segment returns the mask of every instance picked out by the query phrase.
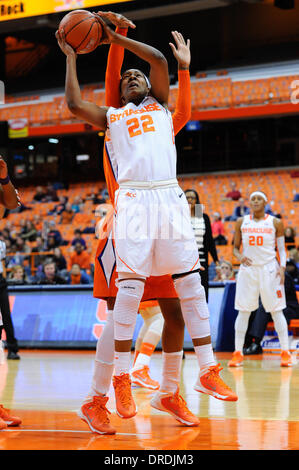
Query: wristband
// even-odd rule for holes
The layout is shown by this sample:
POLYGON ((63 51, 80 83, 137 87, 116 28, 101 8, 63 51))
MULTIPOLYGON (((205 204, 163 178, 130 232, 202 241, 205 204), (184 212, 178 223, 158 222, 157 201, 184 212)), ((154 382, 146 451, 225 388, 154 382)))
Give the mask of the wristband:
POLYGON ((6 178, 2 178, 2 180, 0 177, 0 183, 1 185, 5 185, 9 183, 10 179, 8 174, 6 178))

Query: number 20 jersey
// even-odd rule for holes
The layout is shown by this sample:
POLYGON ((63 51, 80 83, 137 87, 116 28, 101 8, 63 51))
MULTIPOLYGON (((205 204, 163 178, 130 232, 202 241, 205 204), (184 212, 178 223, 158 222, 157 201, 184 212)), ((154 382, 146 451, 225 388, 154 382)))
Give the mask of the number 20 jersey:
POLYGON ((133 103, 129 103, 122 108, 118 108, 109 107, 107 114, 107 135, 106 146, 116 179, 119 184, 128 181, 154 181, 167 180, 176 178, 176 150, 174 140, 174 135, 172 117, 170 112, 166 109, 153 97, 148 96, 137 106, 133 103))
POLYGON ((276 236, 276 232, 274 224, 274 217, 270 215, 266 214, 263 220, 255 221, 251 215, 244 216, 241 227, 243 250, 244 255, 252 260, 252 266, 260 266, 272 262, 276 257, 275 246, 276 236))

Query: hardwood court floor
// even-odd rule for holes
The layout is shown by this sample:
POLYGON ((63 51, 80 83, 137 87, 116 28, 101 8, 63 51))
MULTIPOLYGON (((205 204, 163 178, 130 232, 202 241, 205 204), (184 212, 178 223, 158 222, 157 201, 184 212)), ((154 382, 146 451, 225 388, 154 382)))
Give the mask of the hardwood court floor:
MULTIPOLYGON (((21 351, 21 361, 9 361, 0 367, 0 401, 6 408, 10 408, 24 421, 19 428, 9 428, 0 432, 0 450, 110 450, 237 450, 276 450, 299 449, 299 363, 292 368, 281 368, 279 355, 247 356, 243 369, 228 369, 227 364, 231 354, 225 353, 215 354, 224 368, 221 374, 224 379, 238 394, 239 400, 233 403, 224 402, 193 391, 193 385, 196 379, 197 364, 194 353, 187 353, 183 364, 180 390, 192 412, 200 416, 201 422, 199 428, 186 428, 166 414, 150 408, 149 402, 153 392, 140 388, 134 388, 134 394, 138 408, 137 416, 128 420, 123 420, 116 416, 113 394, 111 389, 108 407, 112 412, 111 421, 118 431, 115 436, 101 436, 90 432, 88 426, 76 416, 76 412, 89 390, 93 369, 94 352, 89 351, 21 351)), ((159 381, 161 366, 161 352, 155 352, 151 362, 151 376, 159 381)))

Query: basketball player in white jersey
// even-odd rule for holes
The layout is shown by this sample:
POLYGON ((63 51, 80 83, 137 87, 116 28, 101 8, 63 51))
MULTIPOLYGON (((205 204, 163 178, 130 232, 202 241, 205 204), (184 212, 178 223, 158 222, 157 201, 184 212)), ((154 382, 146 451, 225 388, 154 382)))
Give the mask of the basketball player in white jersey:
POLYGON ((243 366, 243 347, 249 319, 251 312, 257 309, 259 304, 259 295, 266 311, 271 313, 281 346, 281 366, 292 366, 292 357, 289 351, 288 334, 288 326, 282 310, 286 307, 284 285, 284 279, 286 264, 286 255, 284 237, 284 227, 281 220, 265 213, 265 207, 267 203, 267 196, 262 191, 255 191, 250 196, 251 214, 238 219, 236 223, 234 242, 234 254, 239 260, 241 264, 237 277, 235 303, 235 309, 239 311, 235 324, 235 351, 228 365, 232 367, 243 366), (279 255, 280 263, 278 263, 276 256, 276 244, 279 255), (241 242, 243 246, 242 254, 240 251, 241 242))
MULTIPOLYGON (((176 155, 171 114, 167 108, 169 89, 168 63, 161 52, 147 45, 115 33, 103 21, 102 26, 106 43, 117 43, 148 63, 150 67, 149 81, 138 69, 127 70, 122 76, 120 87, 122 108, 102 107, 82 100, 77 75, 75 58, 65 46, 63 32, 57 35, 59 44, 67 56, 66 87, 66 99, 70 110, 77 116, 107 131, 110 142, 106 143, 119 186, 115 196, 115 218, 114 237, 118 277, 118 291, 114 309, 115 355, 115 374, 113 378, 117 414, 123 418, 130 418, 136 414, 136 407, 131 393, 130 366, 131 346, 138 308, 142 297, 146 278, 150 276, 173 275, 176 291, 180 300, 185 323, 193 342, 200 369, 194 389, 226 401, 236 401, 238 396, 223 382, 219 374, 221 368, 215 361, 211 343, 209 313, 198 273, 200 266, 196 242, 191 224, 187 200, 176 179, 176 155)), ((173 415, 178 401, 185 403, 176 384, 176 391, 172 393, 159 390, 151 402, 154 408, 170 412, 173 404, 173 415)), ((181 360, 180 356, 171 361, 171 366, 163 364, 166 370, 179 369, 181 360)))
MULTIPOLYGON (((8 173, 7 165, 1 155, 0 157, 0 220, 2 218, 6 209, 15 209, 20 205, 20 201, 18 193, 11 182, 8 173)), ((9 426, 17 426, 21 424, 21 419, 17 417, 10 415, 9 411, 7 410, 0 403, 0 430, 6 429, 9 426)), ((4 351, 2 342, 1 337, 2 336, 3 324, 1 312, 0 313, 0 375, 1 373, 1 365, 4 361, 4 351)), ((0 261, 2 264, 2 259, 0 261)))

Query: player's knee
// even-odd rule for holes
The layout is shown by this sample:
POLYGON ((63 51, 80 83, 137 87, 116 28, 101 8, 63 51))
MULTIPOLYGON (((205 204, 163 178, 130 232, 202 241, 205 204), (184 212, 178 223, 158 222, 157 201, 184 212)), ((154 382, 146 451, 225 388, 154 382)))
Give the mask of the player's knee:
POLYGON ((196 273, 192 273, 190 274, 179 278, 174 281, 175 287, 181 302, 184 320, 189 333, 192 339, 197 338, 203 338, 210 335, 209 310, 206 302, 205 291, 200 281, 200 276, 196 273))
POLYGON ((200 277, 198 273, 192 273, 176 279, 174 281, 175 288, 181 302, 199 300, 204 303, 206 299, 205 296, 205 292, 204 288, 201 284, 200 277))
POLYGON ((144 283, 142 280, 134 279, 124 279, 118 286, 118 293, 114 311, 114 324, 115 340, 127 340, 132 339, 134 331, 136 320, 139 304, 143 294, 144 288, 144 283))

